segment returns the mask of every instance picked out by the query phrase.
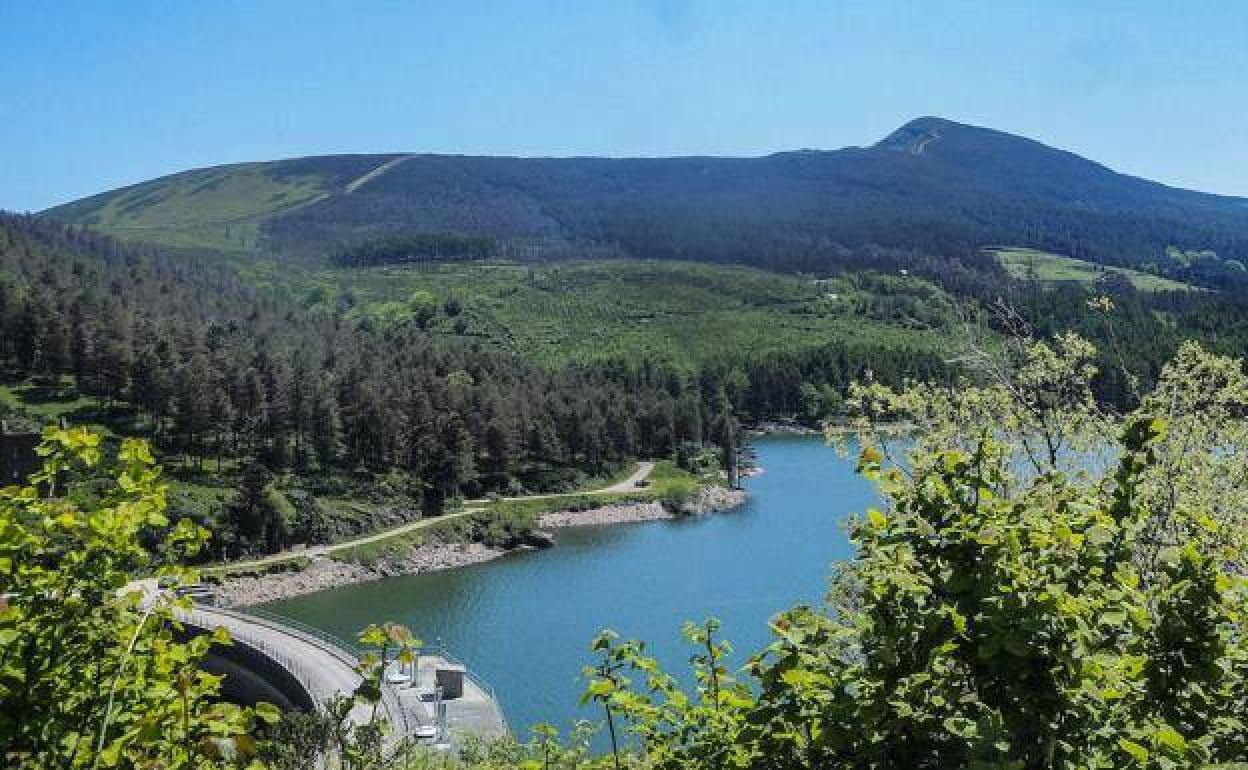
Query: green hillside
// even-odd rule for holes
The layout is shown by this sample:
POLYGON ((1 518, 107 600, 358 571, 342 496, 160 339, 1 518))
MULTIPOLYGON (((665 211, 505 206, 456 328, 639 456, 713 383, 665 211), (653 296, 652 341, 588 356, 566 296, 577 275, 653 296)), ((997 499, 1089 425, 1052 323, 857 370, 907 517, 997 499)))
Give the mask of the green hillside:
POLYGON ((824 272, 865 264, 860 252, 878 249, 933 256, 971 255, 991 244, 1013 244, 1120 266, 1162 265, 1166 277, 1211 286, 1248 281, 1248 276, 1164 261, 1167 248, 1216 253, 1223 261, 1248 259, 1248 211, 1244 200, 1178 189, 1117 173, 1097 163, 1018 136, 935 118, 921 118, 907 124, 872 146, 825 151, 780 152, 760 157, 534 158, 415 154, 324 156, 222 167, 178 174, 51 209, 49 216, 126 237, 175 245, 258 251, 317 263, 336 251, 379 238, 427 238, 450 234, 488 239, 498 244, 497 256, 530 261, 604 256, 746 264, 786 272, 824 272))
POLYGON ((308 164, 301 160, 234 164, 182 172, 87 198, 54 209, 50 214, 59 219, 85 225, 114 236, 182 248, 205 248, 232 251, 253 251, 260 248, 261 224, 277 214, 288 213, 344 188, 355 177, 386 161, 386 156, 340 156, 331 163, 308 164))
POLYGON ((1191 290, 1195 288, 1189 284, 1132 269, 1098 264, 1074 258, 1033 249, 1006 247, 988 250, 1011 275, 1022 280, 1032 280, 1047 284, 1064 283, 1076 283, 1084 285, 1091 285, 1110 277, 1121 276, 1139 291, 1162 291, 1191 290))
POLYGON ((811 348, 833 343, 943 350, 954 323, 951 297, 929 282, 908 276, 864 273, 823 280, 778 274, 753 268, 650 260, 601 260, 529 265, 498 261, 329 270, 292 270, 289 265, 265 261, 239 267, 252 283, 293 296, 306 307, 329 311, 346 305, 349 316, 382 326, 408 321, 424 313, 427 328, 440 335, 473 337, 549 364, 645 356, 686 364, 757 358, 770 351, 811 348))

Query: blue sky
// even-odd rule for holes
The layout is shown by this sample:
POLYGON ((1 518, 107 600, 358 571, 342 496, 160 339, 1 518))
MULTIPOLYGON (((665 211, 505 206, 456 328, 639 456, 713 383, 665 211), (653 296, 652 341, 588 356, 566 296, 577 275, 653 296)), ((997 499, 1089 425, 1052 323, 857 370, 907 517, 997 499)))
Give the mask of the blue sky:
POLYGON ((1248 196, 1248 2, 1077 2, 919 2, 760 2, 649 0, 495 2, 245 1, 192 2, 0 0, 0 208, 31 210, 177 170, 226 162, 340 152, 412 151, 534 155, 751 155, 802 147, 831 148, 872 143, 914 116, 936 115, 1019 133, 1083 154, 1117 169, 1182 186, 1248 196))

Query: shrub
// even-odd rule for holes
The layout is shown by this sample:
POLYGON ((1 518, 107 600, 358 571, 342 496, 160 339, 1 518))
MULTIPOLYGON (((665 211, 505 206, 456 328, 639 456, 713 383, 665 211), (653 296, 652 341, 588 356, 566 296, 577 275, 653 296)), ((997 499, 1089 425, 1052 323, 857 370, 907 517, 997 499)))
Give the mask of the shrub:
POLYGON ((227 643, 228 635, 201 636, 183 644, 173 636, 175 601, 166 594, 143 593, 134 580, 146 574, 176 585, 191 580, 194 574, 175 566, 192 557, 205 541, 208 533, 185 518, 172 525, 165 516, 165 492, 147 443, 127 439, 120 444, 110 489, 89 509, 68 498, 40 493, 63 473, 98 472, 104 459, 99 434, 83 429, 48 429, 41 449, 43 468, 27 485, 0 488, 0 701, 0 747, 7 767, 159 767, 176 769, 244 766, 255 753, 252 731, 258 719, 275 721, 277 710, 269 706, 248 710, 217 701, 220 679, 198 669, 211 642, 227 643))

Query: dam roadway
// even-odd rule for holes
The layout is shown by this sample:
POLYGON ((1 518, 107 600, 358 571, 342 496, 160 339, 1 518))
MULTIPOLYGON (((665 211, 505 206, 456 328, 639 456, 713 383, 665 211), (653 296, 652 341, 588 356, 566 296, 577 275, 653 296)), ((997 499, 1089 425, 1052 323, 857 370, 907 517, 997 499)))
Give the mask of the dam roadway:
MULTIPOLYGON (((351 645, 285 618, 232 611, 196 603, 190 611, 178 612, 178 619, 185 624, 209 633, 217 628, 225 629, 240 649, 232 653, 235 669, 241 653, 260 655, 265 667, 271 672, 274 664, 285 674, 279 677, 251 671, 247 675, 271 680, 282 678, 289 692, 292 678, 299 692, 287 700, 296 706, 310 704, 323 713, 328 703, 337 696, 350 697, 362 680, 356 669, 358 658, 351 645)), ((391 726, 387 741, 396 745, 403 738, 436 745, 453 745, 467 734, 498 738, 509 731, 495 694, 445 653, 419 655, 415 676, 399 671, 397 662, 388 668, 379 713, 391 726), (439 699, 436 692, 438 671, 463 672, 462 695, 439 699)), ((372 704, 357 704, 347 719, 361 725, 372 717, 372 704)))

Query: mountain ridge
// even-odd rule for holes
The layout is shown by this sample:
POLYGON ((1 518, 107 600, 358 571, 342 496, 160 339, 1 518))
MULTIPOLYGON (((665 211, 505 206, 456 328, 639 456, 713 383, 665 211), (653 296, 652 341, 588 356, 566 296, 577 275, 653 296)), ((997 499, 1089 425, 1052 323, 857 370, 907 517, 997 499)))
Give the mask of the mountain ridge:
POLYGON ((128 238, 176 245, 321 258, 341 244, 396 234, 446 232, 498 238, 506 256, 542 259, 584 254, 744 262, 782 269, 817 269, 840 250, 874 246, 966 257, 988 244, 1011 243, 1105 263, 1138 266, 1163 258, 1168 247, 1214 251, 1225 258, 1248 258, 1248 199, 1183 189, 1125 174, 1073 153, 1001 131, 929 116, 910 121, 869 147, 786 151, 753 157, 685 156, 658 158, 538 157, 387 153, 314 156, 188 170, 53 207, 42 214, 128 238))

